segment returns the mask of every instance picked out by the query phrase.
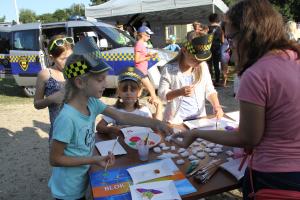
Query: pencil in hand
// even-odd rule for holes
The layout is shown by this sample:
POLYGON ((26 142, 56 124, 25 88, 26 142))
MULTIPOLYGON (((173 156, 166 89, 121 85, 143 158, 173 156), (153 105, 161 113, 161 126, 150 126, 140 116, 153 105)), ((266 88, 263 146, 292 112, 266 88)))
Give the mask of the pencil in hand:
MULTIPOLYGON (((118 141, 119 136, 118 136, 115 141, 111 151, 112 155, 114 150, 114 149, 116 145, 116 144, 118 141)), ((105 166, 104 172, 106 173, 108 165, 110 160, 108 160, 105 166)))

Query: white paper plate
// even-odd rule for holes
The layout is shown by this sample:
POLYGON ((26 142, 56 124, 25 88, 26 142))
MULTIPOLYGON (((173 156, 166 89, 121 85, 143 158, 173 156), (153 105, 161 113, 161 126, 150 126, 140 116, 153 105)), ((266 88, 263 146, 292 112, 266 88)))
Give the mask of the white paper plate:
POLYGON ((163 161, 159 161, 148 164, 143 165, 135 167, 129 168, 127 170, 130 175, 132 179, 134 184, 135 184, 151 180, 162 177, 169 176, 174 174, 170 168, 167 163, 167 161, 161 160, 163 161))
POLYGON ((137 143, 141 140, 145 140, 148 134, 149 133, 148 144, 150 149, 151 148, 155 146, 160 143, 161 139, 161 136, 155 133, 151 132, 137 132, 139 133, 132 133, 126 137, 125 138, 125 143, 130 147, 134 149, 137 149, 137 143))
POLYGON ((160 181, 156 182, 142 184, 139 184, 130 186, 130 188, 132 200, 142 200, 146 199, 157 200, 181 200, 181 198, 177 190, 173 181, 160 181), (151 198, 147 197, 147 193, 151 198), (144 194, 144 199, 143 197, 144 194))

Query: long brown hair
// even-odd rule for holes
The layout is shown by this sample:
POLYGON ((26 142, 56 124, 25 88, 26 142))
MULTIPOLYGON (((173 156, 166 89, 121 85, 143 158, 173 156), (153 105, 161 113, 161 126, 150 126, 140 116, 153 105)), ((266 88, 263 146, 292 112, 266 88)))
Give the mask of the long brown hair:
POLYGON ((288 49, 296 51, 299 59, 300 55, 300 49, 299 45, 295 42, 289 41, 287 37, 283 20, 282 16, 272 7, 271 3, 267 0, 244 0, 233 5, 226 14, 227 19, 230 26, 231 26, 239 32, 237 47, 239 74, 240 76, 248 68, 252 65, 263 56, 267 53, 273 50, 288 50, 288 49))

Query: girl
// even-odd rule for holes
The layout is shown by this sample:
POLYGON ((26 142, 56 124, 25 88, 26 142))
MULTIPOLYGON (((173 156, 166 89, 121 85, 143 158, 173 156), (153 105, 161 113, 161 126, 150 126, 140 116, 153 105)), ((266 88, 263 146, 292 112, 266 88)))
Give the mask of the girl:
POLYGON ((150 38, 151 35, 154 34, 147 26, 141 26, 138 30, 138 35, 137 33, 138 40, 134 48, 134 61, 136 68, 138 68, 145 76, 142 80, 143 85, 144 85, 149 92, 151 97, 151 98, 149 102, 152 103, 158 104, 161 102, 160 101, 156 95, 155 90, 147 75, 148 73, 148 62, 151 58, 155 58, 158 54, 147 53, 146 43, 150 38))
MULTIPOLYGON (((178 134, 185 139, 180 145, 188 145, 194 141, 197 136, 213 142, 230 146, 242 147, 253 150, 252 168, 254 192, 264 189, 278 189, 285 190, 300 191, 300 126, 299 122, 300 116, 300 92, 299 87, 300 83, 299 79, 300 69, 300 46, 294 41, 289 41, 287 37, 282 17, 273 7, 268 0, 246 0, 236 3, 226 14, 226 34, 233 53, 234 59, 240 70, 239 74, 241 77, 239 89, 236 97, 240 102, 240 122, 239 129, 230 133, 222 131, 200 131, 195 129, 189 134, 178 134)), ((247 169, 244 177, 243 194, 245 199, 253 199, 247 196, 252 191, 250 180, 249 172, 247 169)), ((277 199, 287 199, 284 195, 277 199)))
POLYGON ((210 59, 211 55, 209 50, 211 43, 212 35, 204 35, 200 36, 196 36, 192 41, 186 43, 179 53, 179 55, 172 61, 166 65, 162 73, 158 93, 161 99, 167 101, 166 108, 164 114, 164 120, 175 124, 181 123, 185 120, 196 118, 200 116, 206 116, 205 105, 205 97, 209 100, 212 105, 217 117, 219 118, 223 116, 223 111, 219 103, 216 90, 214 88, 208 68, 207 64, 203 61, 210 59))
POLYGON ((149 127, 163 131, 165 133, 171 133, 172 131, 167 125, 160 121, 118 111, 105 105, 99 100, 105 88, 105 80, 110 67, 101 60, 99 51, 93 38, 87 37, 77 43, 74 48, 74 52, 68 59, 64 70, 64 74, 67 79, 66 85, 65 104, 57 117, 54 124, 50 158, 50 162, 53 167, 52 175, 49 181, 49 186, 54 197, 58 199, 80 199, 84 198, 88 183, 88 170, 90 164, 95 164, 104 167, 105 163, 114 164, 114 158, 112 154, 105 156, 92 156, 95 140, 94 131, 95 119, 97 115, 101 113, 112 118, 121 123, 126 124, 149 127))
MULTIPOLYGON (((139 115, 146 117, 152 118, 152 114, 148 107, 144 106, 140 104, 138 99, 142 92, 142 85, 141 80, 143 76, 142 72, 137 69, 133 67, 129 67, 128 69, 119 76, 119 81, 117 93, 119 98, 116 103, 114 107, 119 111, 139 115)), ((103 133, 108 133, 112 132, 115 133, 120 131, 121 126, 106 126, 109 124, 118 125, 115 120, 107 116, 103 116, 103 118, 97 125, 97 131, 103 133)), ((155 104, 156 112, 153 117, 159 120, 162 120, 162 104, 155 104)))
POLYGON ((59 112, 61 104, 63 99, 64 93, 62 88, 65 80, 62 72, 67 58, 72 52, 72 47, 74 44, 73 38, 69 37, 65 37, 64 35, 55 35, 50 41, 48 50, 50 59, 53 59, 54 65, 48 68, 43 69, 39 72, 36 83, 36 91, 34 99, 34 107, 37 109, 42 109, 48 107, 49 111, 50 124, 49 141, 51 140, 53 128, 53 124, 55 119, 59 112))

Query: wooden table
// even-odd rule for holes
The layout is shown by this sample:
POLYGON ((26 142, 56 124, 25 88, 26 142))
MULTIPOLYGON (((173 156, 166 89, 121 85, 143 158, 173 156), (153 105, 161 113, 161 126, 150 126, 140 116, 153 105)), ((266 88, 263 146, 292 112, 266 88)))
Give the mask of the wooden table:
MULTIPOLYGON (((197 192, 182 196, 182 199, 187 200, 196 200, 200 198, 228 191, 239 187, 237 180, 227 172, 219 169, 213 177, 205 184, 200 184, 194 181, 193 177, 189 178, 189 180, 192 184, 197 190, 197 192)), ((144 162, 139 160, 137 150, 130 148, 124 141, 123 133, 119 133, 119 135, 107 134, 96 134, 96 142, 99 141, 115 139, 118 135, 120 144, 124 147, 127 152, 127 155, 120 155, 116 156, 116 160, 115 165, 110 168, 130 166, 148 162, 148 161, 144 162)), ((150 150, 149 153, 149 161, 158 159, 157 158, 158 154, 150 150)), ((180 170, 184 173, 189 165, 189 162, 187 162, 183 165, 177 165, 180 170)), ((92 165, 90 171, 93 172, 102 169, 102 168, 98 166, 92 165)), ((165 142, 168 146, 175 145, 176 147, 176 154, 178 149, 176 144, 172 143, 165 142)), ((200 163, 207 162, 212 159, 207 157, 203 161, 202 159, 200 163)), ((96 148, 94 150, 94 154, 100 154, 96 148)), ((163 142, 164 142, 163 136, 162 138, 163 142)), ((171 152, 173 151, 168 151, 171 152)))

